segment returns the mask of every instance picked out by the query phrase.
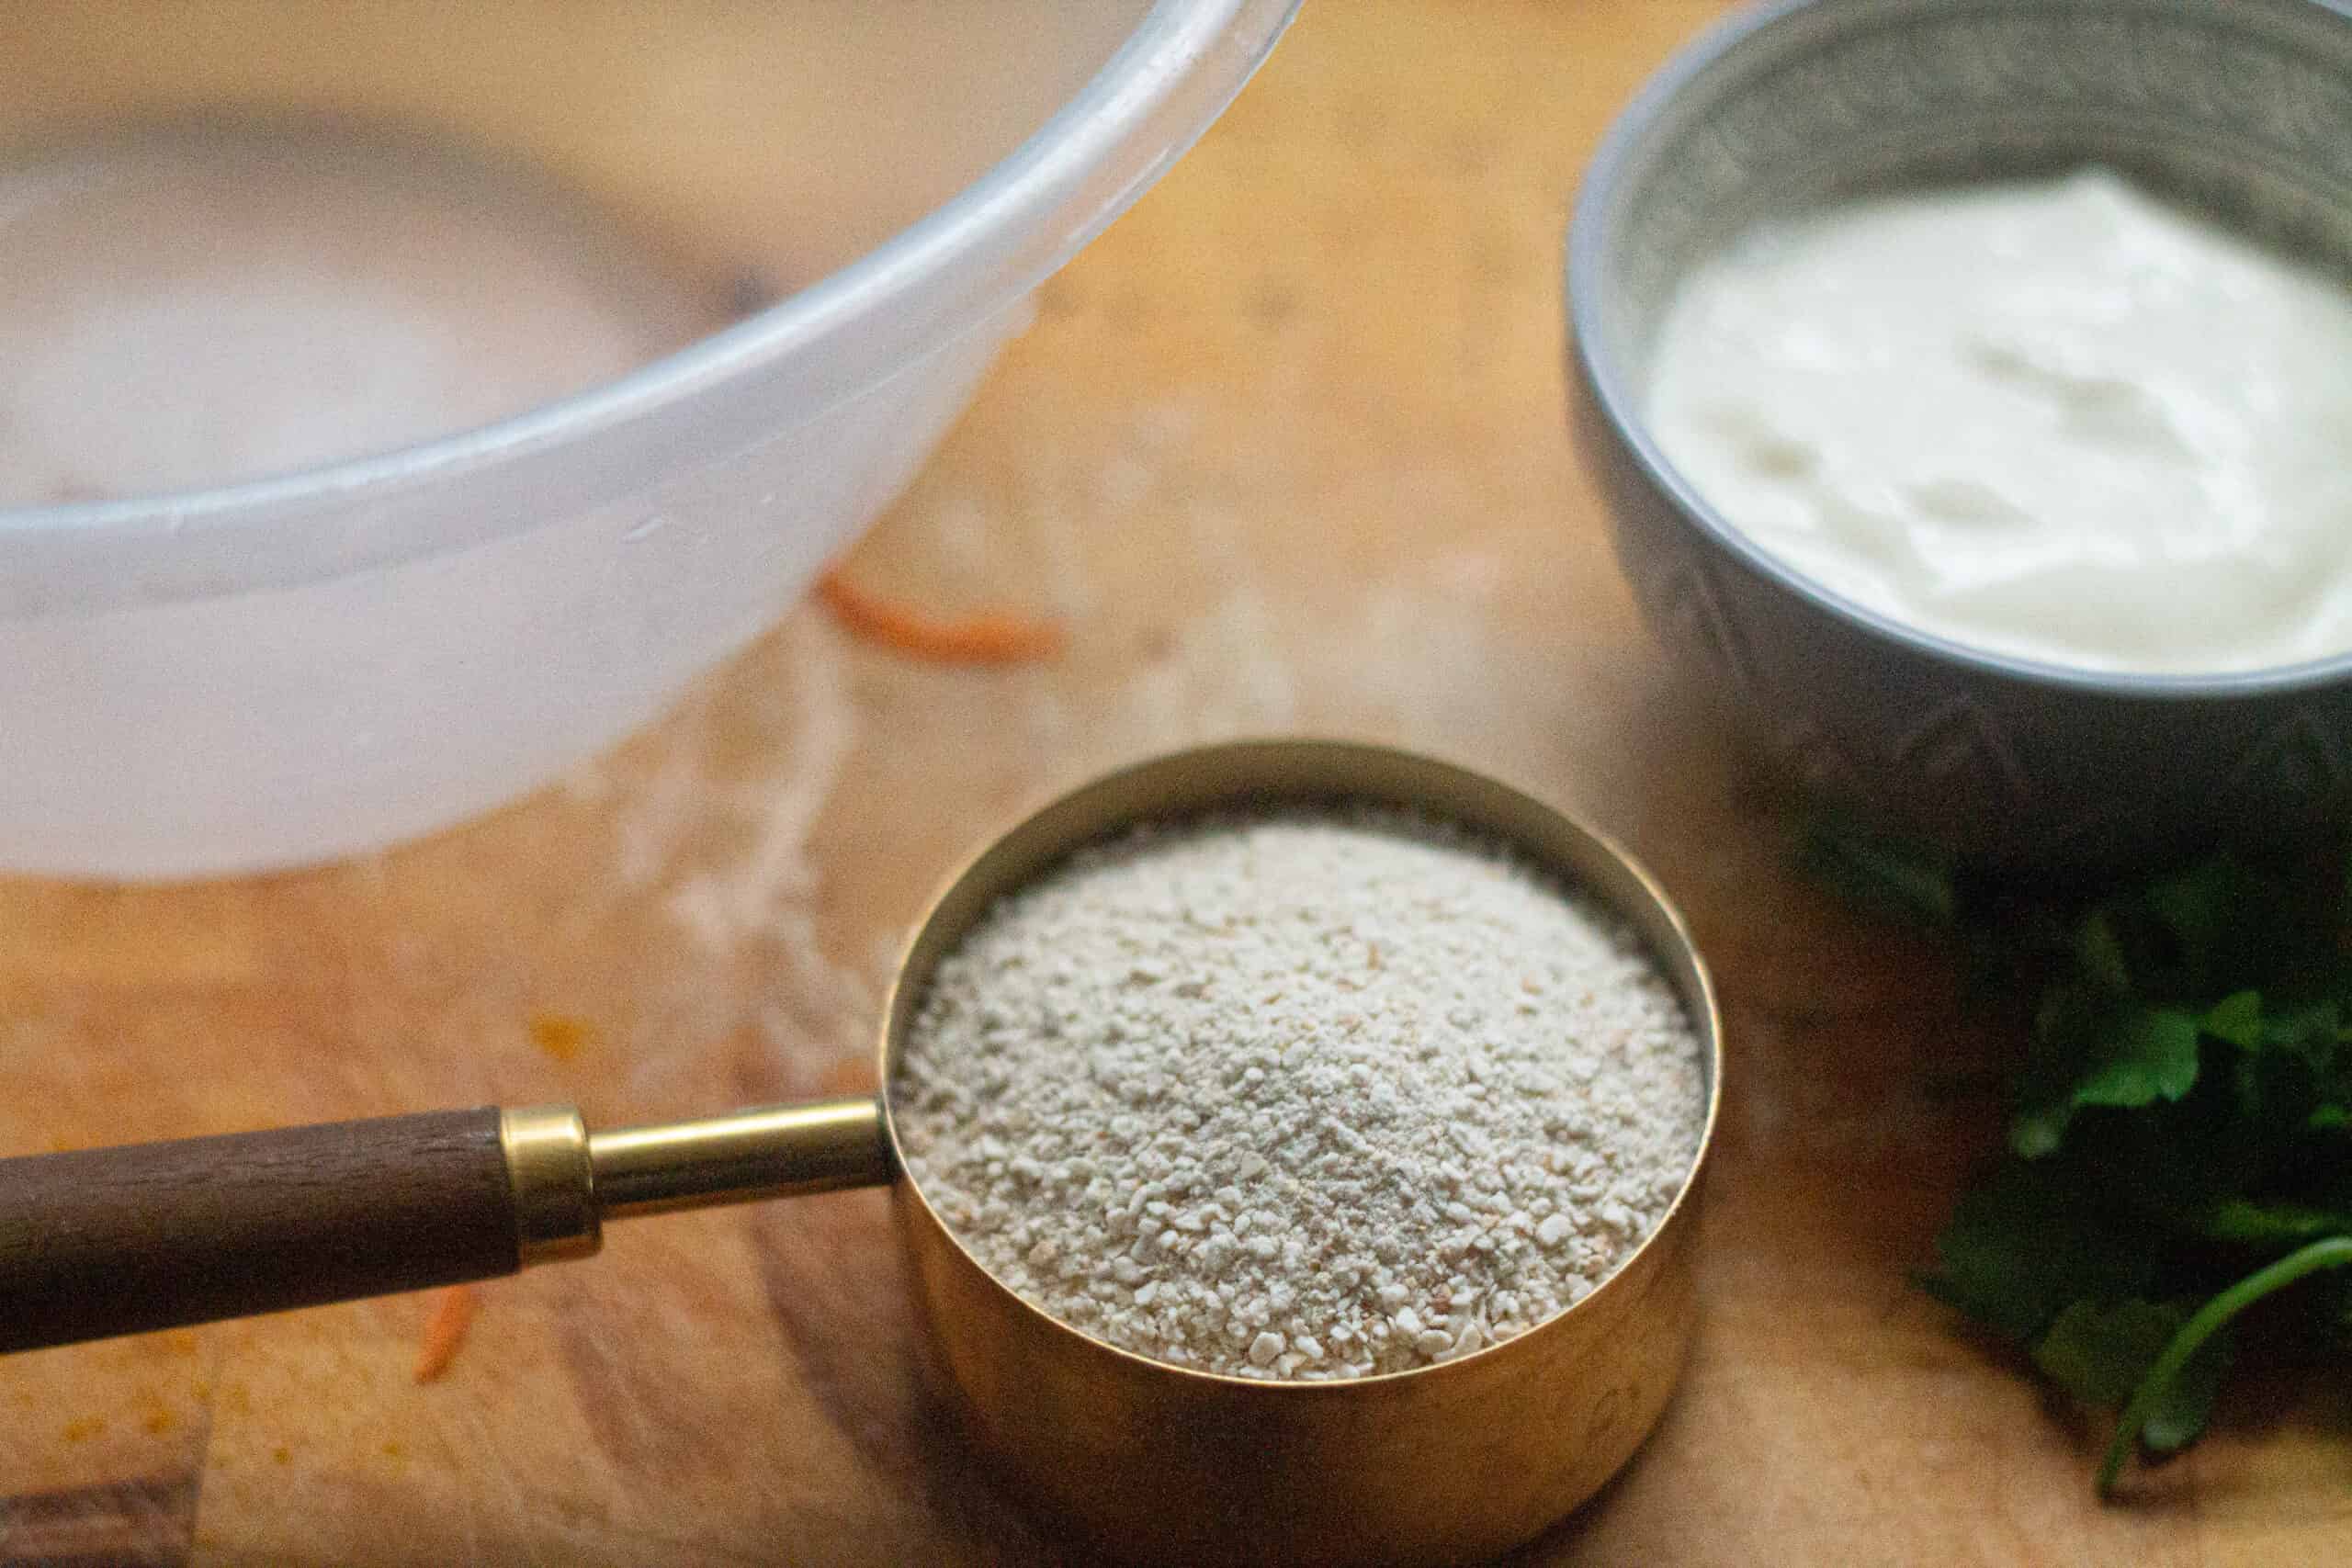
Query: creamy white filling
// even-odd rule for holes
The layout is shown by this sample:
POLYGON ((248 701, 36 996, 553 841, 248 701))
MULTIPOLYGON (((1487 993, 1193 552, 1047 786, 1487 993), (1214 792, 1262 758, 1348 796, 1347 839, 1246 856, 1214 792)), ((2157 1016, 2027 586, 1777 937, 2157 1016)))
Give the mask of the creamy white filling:
POLYGON ((1693 275, 1668 313, 1652 367, 1648 423, 1672 465, 1739 530, 1826 588, 1903 622, 1976 647, 2089 670, 2215 673, 2275 666, 2352 649, 2352 289, 2157 201, 2100 170, 2050 184, 1978 186, 1860 202, 1756 231, 1693 275))

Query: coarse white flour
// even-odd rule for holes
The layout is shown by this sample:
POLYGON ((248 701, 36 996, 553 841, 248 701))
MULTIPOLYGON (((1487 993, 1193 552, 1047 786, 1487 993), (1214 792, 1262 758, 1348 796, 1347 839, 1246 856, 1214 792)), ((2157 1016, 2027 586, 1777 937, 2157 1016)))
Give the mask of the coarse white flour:
POLYGON ((1263 1378, 1340 1378, 1392 1372, 1464 1354, 1538 1325, 1592 1290, 1656 1227, 1695 1159, 1704 1104, 1699 1043, 1680 1003, 1631 931, 1493 841, 1406 814, 1370 808, 1208 818, 1141 829, 1091 848, 1001 902, 939 964, 909 1030, 892 1098, 912 1175, 948 1227, 998 1279, 1053 1316, 1132 1352, 1201 1370, 1263 1378))

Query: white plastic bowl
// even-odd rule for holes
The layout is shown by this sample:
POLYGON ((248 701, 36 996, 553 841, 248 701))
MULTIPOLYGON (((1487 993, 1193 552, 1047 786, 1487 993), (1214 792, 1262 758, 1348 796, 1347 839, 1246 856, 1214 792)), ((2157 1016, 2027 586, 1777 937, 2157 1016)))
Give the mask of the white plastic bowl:
POLYGON ((664 6, 510 0, 468 7, 304 7, 270 0, 150 9, 134 1, 42 0, 0 17, 0 55, 16 61, 0 148, 90 121, 217 110, 352 113, 439 124, 704 227, 774 235, 810 210, 797 276, 819 279, 754 316, 616 381, 492 425, 375 457, 194 493, 0 512, 0 870, 156 879, 280 867, 370 850, 469 817, 534 788, 652 717, 691 680, 761 633, 911 475, 1021 319, 1026 294, 1126 206, 1206 128, 1272 47, 1298 0, 930 0, 926 3, 696 1, 664 6))

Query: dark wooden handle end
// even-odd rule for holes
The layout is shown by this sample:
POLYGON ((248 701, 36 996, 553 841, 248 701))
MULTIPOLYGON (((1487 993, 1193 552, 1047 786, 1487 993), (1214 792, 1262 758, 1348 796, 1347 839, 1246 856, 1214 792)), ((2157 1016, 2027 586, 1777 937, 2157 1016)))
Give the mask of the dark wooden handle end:
POLYGON ((519 1265, 514 1204, 495 1109, 479 1109, 0 1160, 0 1353, 458 1282, 514 1272, 519 1265))

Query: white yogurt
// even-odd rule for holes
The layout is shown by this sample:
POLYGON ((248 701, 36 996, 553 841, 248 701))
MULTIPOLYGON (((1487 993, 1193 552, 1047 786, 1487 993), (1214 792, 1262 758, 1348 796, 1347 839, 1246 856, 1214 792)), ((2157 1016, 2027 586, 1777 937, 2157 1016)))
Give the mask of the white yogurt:
POLYGON ((1693 276, 1668 312, 1652 367, 1648 424, 1672 465, 1731 522, 1765 548, 1838 593, 1909 625, 1979 648, 2094 671, 2214 672, 2270 667, 2352 649, 2352 290, 2092 170, 2049 185, 1982 186, 1860 202, 1755 232, 1693 276))

